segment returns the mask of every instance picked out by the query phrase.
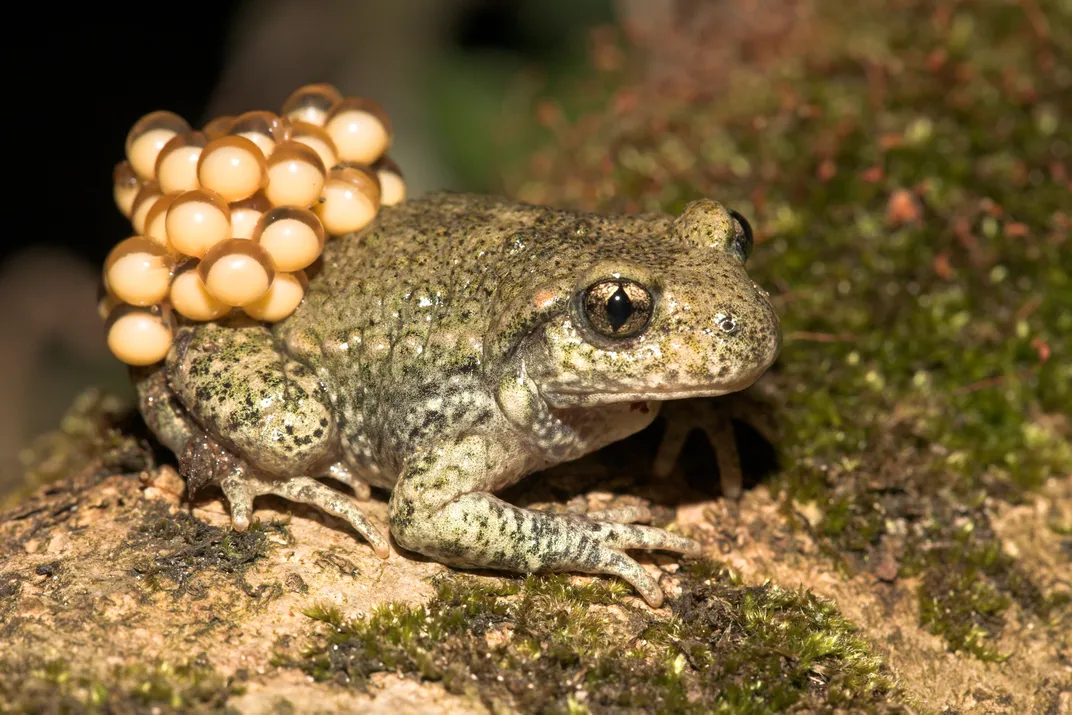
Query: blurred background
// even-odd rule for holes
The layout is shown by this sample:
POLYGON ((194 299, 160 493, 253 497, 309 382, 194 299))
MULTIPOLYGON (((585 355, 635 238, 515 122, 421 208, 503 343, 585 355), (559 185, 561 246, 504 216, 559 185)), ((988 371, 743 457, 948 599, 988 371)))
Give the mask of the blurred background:
POLYGON ((495 191, 498 187, 488 153, 498 150, 488 138, 513 100, 584 65, 590 28, 609 22, 636 3, 607 0, 267 0, 243 2, 219 0, 195 19, 146 12, 144 7, 109 4, 84 22, 47 23, 47 33, 34 31, 8 45, 10 68, 33 62, 33 72, 12 72, 8 96, 34 109, 34 121, 19 120, 18 142, 7 147, 20 166, 19 204, 34 209, 37 223, 12 223, 0 253, 0 293, 4 308, 0 321, 0 496, 20 479, 19 451, 31 438, 54 427, 77 394, 92 384, 126 399, 131 395, 124 367, 108 353, 96 307, 99 270, 109 249, 131 231, 112 201, 111 169, 122 159, 125 135, 138 117, 160 108, 177 112, 195 126, 218 114, 277 108, 293 89, 310 82, 332 82, 346 95, 368 96, 382 102, 391 116, 396 133, 392 156, 404 170, 411 196, 433 189, 495 191))

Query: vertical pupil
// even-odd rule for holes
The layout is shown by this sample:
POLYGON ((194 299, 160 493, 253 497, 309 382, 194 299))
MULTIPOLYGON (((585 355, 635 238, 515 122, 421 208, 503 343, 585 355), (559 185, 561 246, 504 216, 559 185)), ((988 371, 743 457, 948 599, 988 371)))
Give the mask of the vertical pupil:
POLYGON ((618 288, 609 298, 606 306, 607 318, 612 329, 616 332, 626 323, 633 313, 633 305, 628 295, 619 283, 618 288))

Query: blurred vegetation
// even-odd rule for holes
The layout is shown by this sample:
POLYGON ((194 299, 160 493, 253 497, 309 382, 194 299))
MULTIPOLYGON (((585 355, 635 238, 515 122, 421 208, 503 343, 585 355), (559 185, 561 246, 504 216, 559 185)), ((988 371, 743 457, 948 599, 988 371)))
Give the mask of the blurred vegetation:
POLYGON ((532 140, 527 122, 509 125, 502 116, 504 106, 526 109, 535 91, 553 93, 571 86, 579 70, 588 66, 588 29, 610 22, 614 17, 612 0, 522 0, 498 5, 493 17, 485 18, 485 31, 497 36, 463 36, 453 50, 444 53, 433 66, 426 68, 422 79, 429 115, 443 156, 468 189, 477 192, 492 192, 498 188, 502 163, 516 163, 529 153, 532 140), (527 135, 520 141, 510 130, 520 128, 527 135))
POLYGON ((100 389, 90 388, 79 395, 62 418, 58 427, 39 436, 28 444, 19 454, 22 477, 18 486, 9 493, 0 492, 0 509, 12 506, 42 486, 64 480, 72 483, 82 477, 101 478, 118 473, 138 473, 152 468, 156 462, 147 428, 128 402, 100 389))

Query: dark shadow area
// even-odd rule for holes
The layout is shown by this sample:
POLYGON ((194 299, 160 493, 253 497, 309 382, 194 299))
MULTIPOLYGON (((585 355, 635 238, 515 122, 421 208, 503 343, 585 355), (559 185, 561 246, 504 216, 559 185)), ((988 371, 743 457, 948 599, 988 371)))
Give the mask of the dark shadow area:
POLYGON ((29 246, 62 248, 97 264, 120 238, 130 234, 129 223, 117 211, 112 197, 111 174, 116 163, 121 160, 126 133, 138 118, 151 111, 168 108, 194 124, 204 120, 205 108, 224 65, 226 41, 238 2, 230 0, 215 3, 192 24, 170 7, 156 12, 146 6, 133 13, 122 5, 94 7, 92 23, 50 22, 46 34, 31 28, 32 53, 25 44, 6 47, 8 67, 33 66, 33 71, 12 71, 8 77, 7 96, 32 111, 32 117, 22 116, 17 125, 19 140, 7 144, 8 160, 20 167, 20 190, 36 193, 50 186, 45 202, 41 196, 25 196, 19 201, 47 217, 39 229, 4 238, 0 261, 29 246))
MULTIPOLYGON (((659 417, 646 429, 584 458, 532 474, 500 494, 505 501, 522 506, 547 502, 565 502, 593 491, 641 497, 658 506, 669 507, 721 497, 720 476, 715 450, 703 433, 696 429, 690 434, 674 469, 666 479, 656 478, 652 473, 653 462, 666 430, 665 418, 659 417)), ((748 491, 762 483, 779 469, 776 450, 756 429, 742 421, 732 420, 743 476, 743 488, 748 491)))
MULTIPOLYGON (((779 466, 774 446, 763 438, 758 431, 744 421, 732 420, 743 477, 743 487, 746 491, 755 488, 778 470, 779 466)), ((715 450, 702 432, 694 431, 687 440, 677 467, 684 472, 686 483, 693 489, 713 497, 722 496, 719 486, 719 470, 715 450)))

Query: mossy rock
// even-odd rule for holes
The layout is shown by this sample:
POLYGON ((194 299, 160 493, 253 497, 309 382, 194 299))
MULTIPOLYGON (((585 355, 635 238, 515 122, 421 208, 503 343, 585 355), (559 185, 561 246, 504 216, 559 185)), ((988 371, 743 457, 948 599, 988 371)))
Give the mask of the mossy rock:
POLYGON ((698 562, 681 572, 669 614, 656 614, 625 599, 628 589, 617 581, 596 581, 577 586, 562 576, 495 581, 448 577, 439 580, 435 598, 418 608, 387 603, 365 617, 348 621, 333 607, 312 607, 305 614, 326 626, 297 656, 279 655, 278 664, 299 667, 318 680, 332 680, 366 690, 370 673, 399 670, 444 683, 448 691, 471 696, 494 711, 547 712, 611 711, 692 712, 760 712, 847 707, 897 711, 902 698, 883 663, 832 606, 803 591, 787 591, 771 584, 747 587, 729 570, 709 562, 698 562))

